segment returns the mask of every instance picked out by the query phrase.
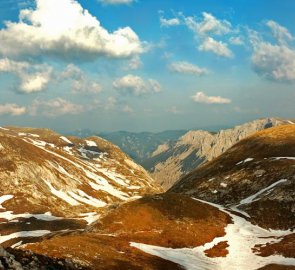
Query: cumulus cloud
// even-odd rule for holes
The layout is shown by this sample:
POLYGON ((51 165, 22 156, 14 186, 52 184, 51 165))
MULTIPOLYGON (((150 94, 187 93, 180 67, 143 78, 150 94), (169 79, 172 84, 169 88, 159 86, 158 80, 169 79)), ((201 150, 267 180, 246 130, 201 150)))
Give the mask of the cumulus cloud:
POLYGON ((291 41, 293 40, 293 36, 292 35, 288 30, 288 29, 282 26, 276 22, 271 20, 270 20, 266 22, 266 25, 270 28, 275 39, 281 44, 285 44, 289 41, 291 41))
POLYGON ((143 48, 142 43, 136 33, 129 27, 121 28, 111 33, 101 26, 100 22, 86 10, 85 11, 76 0, 36 0, 36 9, 24 9, 20 11, 19 22, 6 22, 5 28, 0 31, 0 54, 7 56, 19 57, 30 56, 50 55, 64 59, 70 59, 77 58, 80 60, 91 60, 95 57, 101 56, 114 57, 129 57, 143 52, 143 48))
POLYGON ((146 81, 141 78, 141 77, 129 74, 123 77, 119 78, 113 82, 113 85, 115 89, 122 91, 122 90, 128 93, 132 94, 136 96, 140 96, 159 92, 161 91, 161 86, 159 82, 155 80, 151 79, 146 80, 146 81))
POLYGON ((50 81, 52 73, 52 68, 47 65, 43 64, 42 65, 38 64, 32 64, 28 62, 22 62, 11 60, 7 58, 2 58, 4 59, 0 59, 0 72, 12 73, 17 76, 20 82, 18 89, 21 92, 26 93, 30 93, 39 92, 45 89, 50 81))
POLYGON ((206 12, 202 12, 203 19, 199 20, 193 17, 186 17, 185 20, 185 24, 198 36, 202 36, 210 34, 221 35, 229 33, 231 30, 231 23, 226 20, 219 20, 211 14, 206 12))
POLYGON ((76 66, 72 64, 69 64, 65 70, 66 71, 62 72, 60 77, 63 81, 63 79, 68 79, 73 81, 72 84, 72 92, 75 93, 98 93, 102 91, 102 87, 98 82, 94 81, 92 81, 85 76, 81 69, 80 69, 76 66))
POLYGON ((18 104, 10 104, 6 103, 8 104, 0 104, 0 115, 8 115, 17 116, 25 114, 27 111, 26 107, 17 105, 18 104))
POLYGON ((231 100, 229 99, 218 96, 207 96, 205 93, 201 92, 197 92, 194 96, 190 97, 192 98, 194 102, 206 104, 227 104, 231 103, 231 100))
POLYGON ((208 73, 208 70, 204 68, 201 68, 188 62, 182 61, 178 62, 176 62, 172 63, 168 66, 169 70, 177 73, 191 74, 199 76, 204 75, 208 73))
POLYGON ((252 46, 253 51, 251 59, 252 63, 252 67, 255 72, 260 76, 266 79, 271 80, 285 82, 295 82, 295 49, 291 45, 287 44, 286 40, 293 38, 292 37, 288 30, 282 27, 273 21, 269 21, 268 24, 271 25, 273 34, 277 37, 276 39, 277 43, 272 43, 264 40, 264 36, 258 32, 248 28, 249 39, 252 46), (276 29, 276 34, 274 34, 274 29, 276 29))
POLYGON ((228 48, 227 44, 221 41, 217 41, 211 37, 207 37, 198 48, 201 51, 213 52, 215 54, 219 56, 224 57, 230 58, 234 56, 233 55, 232 51, 228 48))
POLYGON ((105 5, 128 5, 134 3, 132 2, 136 2, 133 0, 100 0, 98 1, 105 5))
POLYGON ((165 19, 162 15, 160 18, 160 25, 163 27, 168 27, 180 25, 180 21, 179 18, 177 18, 165 19))
POLYGON ((295 81, 295 50, 288 47, 284 45, 275 45, 262 41, 254 45, 254 49, 252 57, 252 63, 254 71, 263 77, 269 79, 280 81, 295 81))
POLYGON ((47 101, 39 99, 35 99, 32 103, 31 107, 30 108, 30 114, 34 116, 43 115, 50 117, 55 117, 63 115, 71 114, 73 115, 78 114, 86 110, 85 109, 82 105, 81 105, 70 102, 61 98, 55 98, 57 99, 47 100, 47 101))

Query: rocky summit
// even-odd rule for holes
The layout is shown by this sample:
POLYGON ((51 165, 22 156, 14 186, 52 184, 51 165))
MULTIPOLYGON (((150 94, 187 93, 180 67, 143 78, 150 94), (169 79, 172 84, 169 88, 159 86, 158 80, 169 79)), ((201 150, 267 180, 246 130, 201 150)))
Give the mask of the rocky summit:
POLYGON ((165 190, 169 188, 179 179, 197 167, 217 157, 223 153, 237 142, 254 133, 261 130, 280 125, 293 123, 292 121, 274 118, 265 118, 243 124, 230 129, 222 130, 216 133, 212 133, 207 131, 201 130, 190 131, 178 139, 176 142, 159 145, 157 150, 153 153, 151 158, 147 159, 142 165, 150 172, 152 176, 165 190))

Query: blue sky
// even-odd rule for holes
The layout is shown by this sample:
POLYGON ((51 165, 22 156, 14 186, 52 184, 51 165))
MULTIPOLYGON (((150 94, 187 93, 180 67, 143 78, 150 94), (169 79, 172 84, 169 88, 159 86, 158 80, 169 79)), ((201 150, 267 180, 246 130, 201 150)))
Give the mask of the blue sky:
POLYGON ((15 125, 53 128, 59 130, 72 130, 80 128, 89 128, 100 131, 126 130, 135 131, 159 131, 169 129, 191 129, 203 127, 228 126, 258 118, 271 116, 295 118, 294 102, 295 98, 295 23, 294 18, 295 2, 291 0, 280 1, 272 0, 248 1, 192 0, 183 1, 175 0, 82 0, 78 1, 70 0, 2 0, 0 4, 0 125, 15 125))

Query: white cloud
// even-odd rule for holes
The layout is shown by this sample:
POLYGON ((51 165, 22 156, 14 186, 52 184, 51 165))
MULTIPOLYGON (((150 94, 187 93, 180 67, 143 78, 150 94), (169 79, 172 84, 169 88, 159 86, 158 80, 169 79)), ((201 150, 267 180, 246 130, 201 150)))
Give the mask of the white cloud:
POLYGON ((19 16, 19 22, 6 22, 6 27, 0 31, 0 55, 19 57, 29 56, 52 55, 59 58, 66 59, 78 58, 80 60, 91 60, 95 57, 101 56, 116 57, 127 57, 138 54, 143 52, 143 47, 139 38, 136 34, 130 27, 120 28, 112 33, 109 32, 101 26, 100 22, 86 10, 85 11, 76 0, 36 0, 36 9, 22 9, 19 16))
POLYGON ((244 43, 243 38, 240 36, 236 36, 238 37, 231 37, 229 40, 229 42, 233 45, 237 45, 237 46, 245 44, 244 43))
POLYGON ((229 33, 231 30, 231 23, 226 20, 219 20, 211 14, 203 11, 202 16, 203 14, 203 18, 202 20, 198 20, 193 17, 186 17, 185 20, 186 25, 198 36, 202 36, 210 34, 221 35, 229 33))
POLYGON ((165 19, 165 18, 161 16, 160 19, 160 25, 163 27, 168 27, 180 25, 180 20, 177 18, 165 19))
POLYGON ((121 78, 119 78, 113 82, 113 86, 118 90, 122 90, 133 95, 138 96, 149 94, 156 93, 161 91, 161 86, 159 82, 155 80, 151 79, 150 79, 146 81, 141 78, 141 77, 129 74, 121 78))
POLYGON ((133 0, 100 0, 98 1, 105 5, 128 5, 134 3, 132 2, 136 2, 133 0))
POLYGON ((30 108, 30 114, 36 116, 40 115, 44 115, 50 117, 55 117, 63 115, 71 114, 73 115, 78 114, 86 110, 85 109, 82 105, 81 105, 70 102, 61 98, 57 98, 50 100, 46 101, 38 99, 35 99, 32 103, 31 107, 30 108))
POLYGON ((254 45, 252 59, 252 63, 254 71, 263 77, 269 79, 280 81, 295 81, 295 50, 288 47, 284 45, 274 45, 267 42, 260 41, 262 42, 255 42, 254 45))
POLYGON ((202 92, 198 92, 193 96, 190 98, 194 99, 192 100, 198 103, 211 104, 227 104, 231 103, 231 100, 229 99, 218 96, 208 96, 204 93, 202 92))
POLYGON ((52 68, 44 64, 43 65, 37 64, 35 65, 28 62, 20 62, 8 59, 9 58, 0 59, 0 72, 5 72, 14 74, 19 78, 20 82, 18 89, 20 92, 27 93, 39 92, 45 89, 50 81, 52 73, 52 68))
POLYGON ((168 67, 171 71, 179 73, 191 74, 199 76, 204 75, 208 73, 208 70, 204 68, 201 68, 188 62, 182 61, 178 62, 175 62, 169 65, 168 67))
POLYGON ((280 44, 285 44, 289 41, 291 41, 293 40, 293 36, 292 35, 288 30, 288 29, 282 26, 276 22, 271 20, 268 20, 266 24, 271 30, 274 37, 280 44))
POLYGON ((203 42, 198 48, 201 51, 213 52, 215 54, 219 56, 231 58, 233 55, 232 51, 228 48, 227 44, 221 41, 217 41, 211 37, 207 37, 203 42))
POLYGON ((17 116, 25 114, 27 111, 26 107, 17 105, 18 104, 0 104, 0 115, 10 115, 17 116))
POLYGON ((72 87, 72 92, 75 93, 98 93, 102 91, 102 87, 98 82, 94 81, 92 81, 86 77, 82 71, 76 66, 72 64, 69 64, 63 73, 61 74, 60 79, 68 79, 73 80, 72 87))

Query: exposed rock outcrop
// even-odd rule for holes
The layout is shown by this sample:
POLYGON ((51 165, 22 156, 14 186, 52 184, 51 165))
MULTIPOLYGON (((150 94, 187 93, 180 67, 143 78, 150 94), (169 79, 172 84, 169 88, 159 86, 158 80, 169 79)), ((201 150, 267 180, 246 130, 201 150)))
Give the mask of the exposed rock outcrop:
POLYGON ((207 131, 198 130, 196 131, 190 131, 184 135, 177 141, 168 145, 160 145, 151 158, 147 160, 143 163, 144 167, 150 171, 153 178, 165 189, 169 188, 180 178, 202 164, 219 156, 236 143, 248 136, 258 131, 268 128, 289 123, 290 121, 273 118, 266 118, 257 120, 235 127, 231 129, 223 130, 217 133, 211 133, 207 131))

